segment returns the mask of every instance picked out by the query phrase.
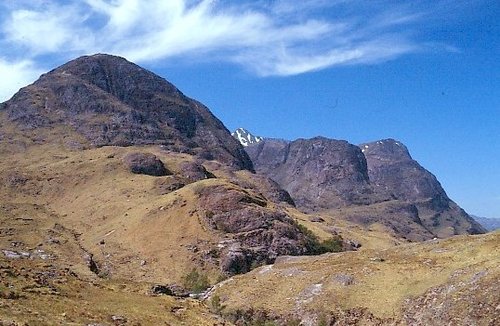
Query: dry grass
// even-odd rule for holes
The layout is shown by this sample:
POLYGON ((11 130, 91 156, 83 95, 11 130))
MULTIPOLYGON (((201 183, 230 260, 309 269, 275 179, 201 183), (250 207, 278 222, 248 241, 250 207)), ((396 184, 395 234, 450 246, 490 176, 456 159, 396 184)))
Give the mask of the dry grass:
MULTIPOLYGON (((166 152, 155 146, 139 147, 107 147, 85 150, 67 149, 65 137, 48 145, 24 146, 37 137, 55 138, 68 130, 38 131, 7 141, 9 126, 2 126, 4 140, 0 145, 0 203, 0 249, 33 251, 39 249, 51 256, 48 260, 8 260, 0 255, 2 277, 0 290, 6 295, 12 290, 22 296, 15 299, 0 299, 0 322, 12 320, 30 324, 81 324, 93 322, 110 323, 110 315, 124 315, 131 324, 156 325, 165 324, 210 325, 218 323, 203 304, 191 300, 181 301, 165 297, 151 297, 144 294, 152 283, 178 283, 194 266, 208 274, 212 283, 219 277, 218 266, 202 258, 204 253, 226 237, 223 233, 209 229, 203 220, 204 213, 198 205, 200 189, 217 186, 243 189, 227 180, 238 178, 242 183, 251 181, 247 172, 232 173, 215 162, 207 162, 207 169, 219 178, 195 182, 163 196, 157 189, 159 179, 168 177, 155 177, 131 174, 122 163, 123 156, 136 151, 155 153, 175 174, 182 174, 181 163, 194 159, 189 155, 166 152), (34 293, 22 289, 36 281, 35 276, 53 271, 61 273, 60 282, 36 287, 34 293), (101 279, 89 271, 84 258, 87 252, 93 254, 105 279, 101 279)), ((318 310, 328 311, 364 307, 380 318, 399 317, 406 299, 420 296, 431 288, 448 283, 458 271, 462 280, 468 280, 475 272, 487 270, 497 281, 499 273, 499 233, 475 237, 464 237, 407 245, 405 240, 396 238, 387 227, 377 223, 361 226, 345 220, 334 212, 318 214, 325 222, 310 222, 311 216, 290 207, 284 207, 289 214, 323 240, 336 233, 362 244, 360 251, 309 257, 280 258, 277 263, 231 279, 217 291, 227 311, 238 309, 260 308, 282 314, 290 313, 303 314, 318 310)))
MULTIPOLYGON (((216 291, 227 311, 244 310, 250 308, 249 302, 254 309, 269 310, 278 315, 294 314, 299 315, 309 312, 348 310, 354 308, 365 308, 378 318, 401 318, 403 308, 407 299, 420 296, 430 289, 444 284, 466 282, 485 270, 493 281, 490 286, 498 286, 497 281, 500 276, 500 232, 481 236, 460 236, 445 240, 437 240, 421 243, 404 245, 382 250, 366 250, 309 257, 284 257, 272 265, 262 267, 245 275, 234 277, 216 291)), ((493 306, 500 304, 500 300, 497 296, 497 302, 493 306)))
POLYGON ((105 280, 87 279, 78 277, 44 262, 26 260, 6 261, 2 259, 0 263, 0 272, 2 276, 0 283, 0 324, 26 325, 86 325, 90 324, 111 325, 116 324, 113 320, 113 316, 125 318, 128 325, 223 325, 219 318, 210 313, 205 305, 196 300, 188 299, 176 299, 168 296, 154 297, 147 294, 146 284, 139 284, 129 281, 125 282, 105 280))

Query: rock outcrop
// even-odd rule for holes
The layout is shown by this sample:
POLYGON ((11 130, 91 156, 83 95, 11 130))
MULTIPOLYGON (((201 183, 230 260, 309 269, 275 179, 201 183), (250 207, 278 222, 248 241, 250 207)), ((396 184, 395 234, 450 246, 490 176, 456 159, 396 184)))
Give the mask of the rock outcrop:
POLYGON ((171 174, 171 172, 167 170, 162 161, 153 154, 149 153, 132 153, 127 155, 124 159, 124 161, 128 168, 132 173, 139 174, 143 174, 153 176, 165 176, 171 174))
POLYGON ((221 272, 230 275, 244 273, 259 265, 273 263, 277 256, 286 255, 297 255, 312 254, 315 240, 302 232, 290 216, 267 201, 264 197, 237 187, 231 187, 219 185, 210 187, 205 187, 199 190, 199 202, 205 213, 205 220, 211 229, 219 231, 231 236, 231 239, 220 244, 220 264, 221 272))

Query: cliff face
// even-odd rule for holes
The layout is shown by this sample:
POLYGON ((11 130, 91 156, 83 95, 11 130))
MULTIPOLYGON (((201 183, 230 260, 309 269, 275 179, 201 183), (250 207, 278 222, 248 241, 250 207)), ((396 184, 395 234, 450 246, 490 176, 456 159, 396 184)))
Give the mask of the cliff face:
POLYGON ((418 209, 419 215, 423 225, 437 235, 443 237, 465 233, 472 234, 485 233, 484 228, 473 219, 462 209, 450 199, 435 176, 424 168, 416 161, 412 159, 407 149, 402 143, 392 139, 388 139, 360 145, 367 161, 368 173, 371 183, 383 191, 389 192, 395 198, 404 201, 413 203, 418 209))
MULTIPOLYGON (((253 170, 252 164, 242 147, 231 135, 221 122, 202 104, 185 96, 174 86, 162 78, 122 58, 108 55, 99 54, 75 59, 44 75, 33 84, 22 89, 11 99, 2 105, 8 121, 15 124, 25 131, 43 128, 68 128, 77 133, 81 139, 67 139, 67 143, 73 146, 96 147, 107 145, 127 146, 134 145, 161 144, 174 151, 195 154, 207 159, 215 159, 237 168, 253 170)), ((67 138, 67 130, 62 134, 67 138)))
POLYGON ((272 178, 288 191, 298 206, 312 211, 321 209, 336 208, 356 204, 368 204, 389 198, 375 193, 369 182, 365 157, 359 148, 345 141, 334 140, 321 137, 317 137, 309 140, 301 139, 291 142, 276 140, 266 140, 256 145, 247 147, 247 151, 252 159, 258 171, 272 178))
POLYGON ((398 234, 414 240, 428 239, 436 236, 445 237, 457 234, 470 234, 483 233, 484 229, 471 218, 447 196, 437 179, 412 158, 407 149, 402 143, 391 139, 356 146, 343 141, 318 137, 310 139, 301 139, 290 142, 268 139, 258 144, 245 148, 252 160, 257 171, 273 179, 291 195, 298 207, 305 211, 318 211, 336 209, 344 209, 344 218, 364 224, 377 222, 388 226, 398 234))

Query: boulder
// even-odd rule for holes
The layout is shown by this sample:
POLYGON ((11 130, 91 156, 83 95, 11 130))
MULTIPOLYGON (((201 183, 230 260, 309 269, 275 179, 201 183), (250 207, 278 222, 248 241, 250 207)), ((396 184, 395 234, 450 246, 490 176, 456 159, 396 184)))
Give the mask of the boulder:
POLYGON ((185 161, 180 164, 180 171, 183 178, 187 180, 187 183, 190 183, 210 178, 216 178, 212 173, 208 172, 204 166, 198 163, 190 161, 185 161))
POLYGON ((153 176, 166 176, 172 173, 168 170, 167 170, 162 161, 153 154, 149 153, 132 153, 127 155, 124 159, 124 161, 128 168, 132 173, 139 174, 143 174, 153 176))
POLYGON ((175 284, 163 285, 158 284, 153 286, 152 285, 150 292, 153 295, 166 295, 178 297, 188 297, 189 293, 186 289, 179 285, 175 284))

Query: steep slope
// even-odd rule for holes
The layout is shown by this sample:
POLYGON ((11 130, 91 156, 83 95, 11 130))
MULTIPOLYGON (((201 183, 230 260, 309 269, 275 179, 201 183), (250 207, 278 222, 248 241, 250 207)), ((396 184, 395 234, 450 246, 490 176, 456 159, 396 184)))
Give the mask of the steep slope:
POLYGON ((237 128, 231 135, 240 142, 242 146, 246 147, 250 145, 255 144, 263 140, 263 137, 255 136, 252 134, 247 130, 243 128, 237 128))
MULTIPOLYGON (((252 163, 240 145, 230 134, 221 122, 202 104, 185 96, 174 86, 162 78, 122 58, 103 54, 80 57, 42 76, 33 84, 22 89, 1 107, 3 125, 14 124, 36 143, 51 141, 41 132, 44 130, 57 131, 55 136, 60 138, 64 145, 71 148, 84 148, 109 145, 128 146, 133 145, 160 144, 173 151, 195 154, 206 159, 217 159, 236 168, 252 170, 252 163)), ((8 139, 16 138, 4 131, 2 137, 8 139)))
MULTIPOLYGON (((356 204, 368 204, 373 202, 376 197, 369 183, 365 158, 359 148, 344 141, 333 140, 322 137, 317 137, 309 140, 301 139, 291 142, 279 140, 265 140, 260 143, 246 148, 258 172, 270 177, 288 191, 298 206, 312 211, 330 208, 336 208, 356 204)), ((382 196, 378 201, 390 198, 387 196, 382 196)))
POLYGON ((419 216, 424 226, 440 237, 445 237, 457 234, 470 234, 485 233, 484 228, 475 221, 455 203, 449 198, 435 176, 425 169, 417 162, 412 159, 407 149, 402 143, 392 139, 388 139, 360 145, 367 161, 368 173, 371 183, 392 195, 396 198, 413 204, 418 208, 419 216))
POLYGON ((332 216, 367 226, 378 223, 387 226, 395 236, 417 241, 460 234, 471 234, 482 233, 486 231, 449 199, 436 178, 412 159, 407 149, 402 143, 392 140, 385 140, 356 146, 343 141, 334 140, 320 137, 309 139, 300 139, 290 142, 279 140, 267 139, 258 144, 252 145, 245 148, 254 164, 256 171, 273 179, 289 193, 299 208, 307 212, 327 211, 332 216))

